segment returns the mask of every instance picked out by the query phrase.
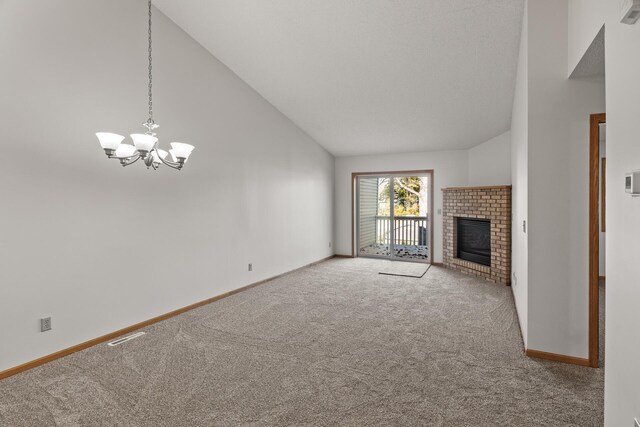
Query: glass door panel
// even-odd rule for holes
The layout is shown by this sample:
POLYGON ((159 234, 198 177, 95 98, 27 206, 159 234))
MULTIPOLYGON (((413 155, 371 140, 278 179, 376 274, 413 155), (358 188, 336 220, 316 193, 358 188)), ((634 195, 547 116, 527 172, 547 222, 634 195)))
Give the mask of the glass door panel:
POLYGON ((430 186, 428 174, 423 176, 393 176, 393 230, 392 258, 408 261, 418 261, 429 262, 428 235, 430 228, 428 221, 430 195, 429 190, 430 186))
POLYGON ((389 213, 390 200, 391 196, 388 192, 389 178, 379 177, 359 176, 357 180, 357 225, 358 256, 389 258, 391 253, 392 237, 391 223, 389 213))

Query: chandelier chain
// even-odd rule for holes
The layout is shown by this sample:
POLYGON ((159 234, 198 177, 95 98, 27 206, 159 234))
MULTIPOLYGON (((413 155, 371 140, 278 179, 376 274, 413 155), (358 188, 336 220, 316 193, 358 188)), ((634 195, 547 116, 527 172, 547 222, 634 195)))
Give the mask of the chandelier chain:
POLYGON ((152 86, 152 22, 152 12, 151 8, 152 4, 152 0, 148 0, 148 58, 149 62, 148 67, 148 94, 149 102, 148 100, 149 114, 149 123, 154 124, 153 117, 152 86))

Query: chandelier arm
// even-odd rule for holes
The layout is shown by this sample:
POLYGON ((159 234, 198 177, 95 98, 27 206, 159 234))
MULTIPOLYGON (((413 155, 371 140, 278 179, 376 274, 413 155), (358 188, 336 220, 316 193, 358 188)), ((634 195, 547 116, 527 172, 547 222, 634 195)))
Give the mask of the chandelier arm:
POLYGON ((119 158, 121 165, 124 167, 128 166, 137 162, 141 157, 139 153, 134 156, 129 158, 119 158))
POLYGON ((156 152, 157 157, 161 160, 162 163, 174 169, 179 170, 182 168, 183 163, 177 162, 168 161, 162 158, 158 152, 156 147, 156 149, 154 149, 156 152))

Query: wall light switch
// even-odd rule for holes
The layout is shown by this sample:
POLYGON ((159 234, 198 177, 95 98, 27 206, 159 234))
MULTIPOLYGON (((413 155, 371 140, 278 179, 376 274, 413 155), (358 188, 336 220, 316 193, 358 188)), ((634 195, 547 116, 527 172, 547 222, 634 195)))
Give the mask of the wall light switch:
POLYGON ((640 194, 640 170, 636 170, 631 172, 630 172, 625 175, 625 192, 631 194, 632 196, 636 196, 640 194))
POLYGON ((442 213, 442 209, 438 209, 437 212, 438 215, 441 215, 442 213))
POLYGON ((523 220, 522 226, 524 234, 525 232, 526 234, 526 220, 523 220))

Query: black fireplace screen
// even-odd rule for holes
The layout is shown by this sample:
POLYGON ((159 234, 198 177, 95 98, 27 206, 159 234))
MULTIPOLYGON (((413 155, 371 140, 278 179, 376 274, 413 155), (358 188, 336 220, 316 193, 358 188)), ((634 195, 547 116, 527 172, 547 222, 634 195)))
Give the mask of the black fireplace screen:
POLYGON ((491 266, 490 221, 485 219, 457 218, 457 257, 461 259, 489 266, 491 266))

